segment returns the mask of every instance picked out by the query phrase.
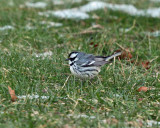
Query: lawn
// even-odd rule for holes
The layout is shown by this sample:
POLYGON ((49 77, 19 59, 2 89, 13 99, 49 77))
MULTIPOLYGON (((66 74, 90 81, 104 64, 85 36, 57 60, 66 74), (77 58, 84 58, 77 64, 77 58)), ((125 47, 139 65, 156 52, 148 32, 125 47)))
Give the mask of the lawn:
POLYGON ((62 127, 66 128, 75 127, 106 127, 113 128, 118 127, 122 128, 133 127, 160 127, 160 35, 160 16, 154 16, 144 13, 140 15, 140 11, 146 10, 149 8, 158 8, 160 4, 157 0, 133 0, 135 1, 125 0, 121 1, 117 0, 107 0, 103 2, 108 4, 101 8, 95 9, 88 11, 83 8, 90 1, 78 0, 54 1, 45 0, 35 6, 33 3, 40 2, 37 0, 30 1, 24 0, 1 0, 0 3, 0 127, 9 128, 45 128, 62 127), (70 72, 68 62, 65 61, 71 51, 81 51, 97 55, 109 56, 119 49, 125 51, 129 51, 130 57, 120 59, 116 59, 110 64, 103 66, 99 76, 91 80, 81 80, 73 76, 70 72), (112 8, 111 4, 117 5, 118 9, 120 5, 132 5, 138 10, 133 14, 132 10, 124 11, 128 6, 120 10, 112 8), (62 16, 58 11, 65 9, 71 9, 78 8, 77 11, 82 14, 75 13, 70 16, 66 11, 62 16), (15 102, 11 102, 11 97, 8 90, 8 85, 12 88, 18 98, 15 102), (136 91, 143 86, 149 89, 145 92, 136 91))

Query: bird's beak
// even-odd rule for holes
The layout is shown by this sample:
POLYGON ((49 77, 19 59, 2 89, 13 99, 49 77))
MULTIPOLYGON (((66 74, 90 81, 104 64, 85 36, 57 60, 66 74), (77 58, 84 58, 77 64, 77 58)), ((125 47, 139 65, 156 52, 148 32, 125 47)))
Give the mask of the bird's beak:
POLYGON ((66 59, 65 60, 65 61, 69 61, 69 58, 68 58, 66 59))

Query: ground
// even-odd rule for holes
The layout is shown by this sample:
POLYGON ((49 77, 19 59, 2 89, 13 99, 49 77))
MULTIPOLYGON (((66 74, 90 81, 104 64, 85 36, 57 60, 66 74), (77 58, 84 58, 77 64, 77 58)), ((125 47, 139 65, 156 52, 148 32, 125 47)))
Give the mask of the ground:
MULTIPOLYGON (((158 32, 160 28, 160 17, 142 16, 137 16, 121 11, 117 11, 104 8, 89 12, 85 12, 89 17, 85 19, 67 19, 49 15, 48 17, 38 14, 50 10, 58 10, 79 7, 87 4, 89 1, 69 2, 63 3, 59 5, 55 5, 56 3, 46 0, 40 2, 46 2, 48 6, 35 8, 26 4, 27 0, 1 0, 0 3, 0 90, 0 127, 12 128, 17 127, 35 128, 62 127, 66 128, 71 127, 108 127, 112 128, 117 127, 158 127, 160 124, 160 95, 159 91, 160 87, 160 33, 158 32), (124 50, 128 50, 132 56, 125 59, 116 59, 111 63, 103 67, 98 77, 91 80, 81 80, 71 75, 68 64, 65 60, 71 51, 81 51, 98 55, 108 56, 118 49, 124 50), (18 98, 15 102, 11 102, 11 97, 8 90, 8 85, 12 88, 18 98), (147 92, 139 92, 136 90, 142 86, 148 87, 147 92), (58 25, 53 25, 53 22, 60 24, 58 25)), ((134 5, 138 9, 156 8, 160 6, 160 2, 145 0, 134 0, 136 1, 125 0, 121 1, 117 0, 106 0, 105 3, 134 5)), ((38 2, 38 0, 34 0, 33 3, 38 2)))

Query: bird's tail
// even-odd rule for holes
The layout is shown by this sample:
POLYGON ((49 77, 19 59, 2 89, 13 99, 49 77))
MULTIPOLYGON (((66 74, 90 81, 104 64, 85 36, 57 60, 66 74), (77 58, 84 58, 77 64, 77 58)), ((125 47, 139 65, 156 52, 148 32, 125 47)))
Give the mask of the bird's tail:
POLYGON ((115 57, 120 56, 122 52, 118 52, 110 56, 106 57, 105 61, 108 61, 114 58, 115 57))

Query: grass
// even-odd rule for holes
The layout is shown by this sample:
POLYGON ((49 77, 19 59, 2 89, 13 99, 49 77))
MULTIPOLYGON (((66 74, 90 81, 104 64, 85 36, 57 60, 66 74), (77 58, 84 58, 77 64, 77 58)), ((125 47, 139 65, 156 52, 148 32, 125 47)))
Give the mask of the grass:
MULTIPOLYGON (((32 127, 42 128, 55 127, 115 127, 147 127, 147 121, 150 120, 160 121, 160 115, 159 106, 160 100, 159 96, 160 82, 160 58, 155 59, 160 53, 160 37, 150 37, 143 34, 146 31, 155 31, 160 29, 160 20, 155 18, 137 17, 130 16, 124 13, 118 12, 114 12, 110 10, 100 10, 89 13, 91 15, 96 14, 101 19, 89 19, 81 21, 61 19, 54 17, 43 17, 38 15, 38 12, 48 10, 57 10, 63 8, 70 8, 79 6, 88 2, 84 0, 82 3, 70 4, 55 6, 51 4, 44 9, 39 9, 19 8, 27 1, 15 0, 13 7, 8 4, 10 1, 0 0, 0 26, 11 25, 16 28, 13 30, 0 31, 0 59, 0 119, 0 127, 12 128, 21 127, 31 128, 32 127), (71 75, 68 64, 65 60, 70 52, 76 50, 99 55, 109 55, 121 47, 133 49, 133 59, 138 61, 136 62, 155 60, 150 63, 151 68, 147 70, 141 66, 135 66, 135 64, 129 63, 125 60, 117 61, 103 67, 99 76, 90 81, 82 81, 71 75), (20 99, 15 102, 11 102, 8 90, 8 86, 15 90, 16 96, 36 94, 40 96, 50 96, 45 100, 41 98, 35 99, 20 99), (104 27, 100 32, 93 34, 79 35, 75 36, 75 34, 87 29, 96 23, 104 27), (63 27, 57 27, 47 28, 38 23, 43 20, 63 23, 63 27), (53 55, 44 59, 35 57, 33 53, 43 53, 47 51, 52 51, 53 55), (154 88, 146 92, 137 92, 137 89, 142 86, 154 88), (131 28, 133 25, 133 29, 127 33, 118 31, 121 28, 131 28), (29 31, 25 27, 28 24, 37 28, 29 31), (89 44, 92 42, 99 45, 96 47, 89 44), (117 19, 110 17, 116 15, 117 19)), ((140 8, 144 2, 146 7, 158 6, 146 1, 141 0, 133 4, 140 8)), ((159 127, 156 124, 152 127, 159 127)), ((130 1, 126 1, 128 4, 130 1)))

